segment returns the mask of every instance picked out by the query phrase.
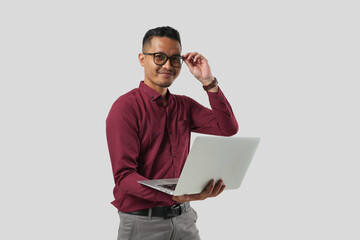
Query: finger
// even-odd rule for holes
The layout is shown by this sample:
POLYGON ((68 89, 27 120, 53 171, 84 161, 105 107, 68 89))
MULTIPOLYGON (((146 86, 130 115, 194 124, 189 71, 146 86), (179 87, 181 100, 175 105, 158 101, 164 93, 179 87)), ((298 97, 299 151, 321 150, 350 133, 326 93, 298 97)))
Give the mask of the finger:
POLYGON ((210 196, 210 195, 212 192, 214 188, 214 179, 212 179, 206 188, 201 194, 201 196, 206 198, 206 197, 210 196))
POLYGON ((196 52, 193 52, 191 53, 186 54, 187 58, 184 59, 185 63, 189 66, 190 63, 191 65, 192 66, 196 66, 196 65, 201 63, 200 61, 205 58, 200 54, 196 52))
POLYGON ((184 61, 188 63, 192 61, 192 59, 191 54, 194 54, 192 53, 185 53, 187 54, 183 55, 184 59, 184 61))
POLYGON ((188 56, 192 53, 190 52, 187 53, 181 56, 185 57, 183 58, 188 58, 188 56))
POLYGON ((216 185, 212 192, 213 197, 214 196, 217 196, 223 185, 223 180, 219 180, 216 185))
POLYGON ((194 62, 196 62, 204 57, 202 55, 198 53, 198 54, 195 55, 193 59, 194 62))
POLYGON ((189 60, 194 61, 194 57, 199 53, 195 52, 191 52, 188 56, 188 58, 189 60))
POLYGON ((194 68, 193 63, 188 60, 184 60, 185 64, 187 65, 191 72, 192 72, 194 68))
POLYGON ((191 52, 189 52, 183 55, 183 56, 185 59, 186 60, 190 59, 189 58, 189 54, 190 56, 191 52))
POLYGON ((211 180, 210 181, 207 187, 208 191, 212 192, 213 188, 214 190, 215 184, 215 180, 213 179, 211 180))
POLYGON ((221 189, 220 190, 217 194, 216 196, 220 195, 225 189, 226 187, 226 185, 222 185, 221 189))
POLYGON ((216 197, 220 195, 225 189, 226 186, 224 185, 222 185, 219 191, 220 192, 215 193, 217 194, 211 197, 216 197))
POLYGON ((183 60, 185 61, 184 62, 188 65, 190 65, 188 64, 194 65, 194 63, 191 58, 187 58, 183 60))
POLYGON ((214 193, 213 191, 213 194, 209 197, 216 197, 221 194, 224 190, 226 186, 224 185, 222 185, 218 192, 214 193))

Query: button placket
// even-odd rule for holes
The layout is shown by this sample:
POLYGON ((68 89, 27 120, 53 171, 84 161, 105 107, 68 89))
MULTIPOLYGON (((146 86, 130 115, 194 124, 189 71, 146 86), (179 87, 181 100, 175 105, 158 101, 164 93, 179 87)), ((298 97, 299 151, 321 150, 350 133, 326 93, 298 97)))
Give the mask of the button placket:
POLYGON ((173 175, 174 177, 177 171, 178 167, 177 161, 175 160, 176 156, 175 152, 174 151, 175 148, 173 142, 174 144, 174 136, 173 131, 172 131, 168 120, 170 119, 170 114, 167 107, 166 109, 165 107, 166 117, 166 123, 170 143, 171 153, 172 153, 171 158, 173 175))

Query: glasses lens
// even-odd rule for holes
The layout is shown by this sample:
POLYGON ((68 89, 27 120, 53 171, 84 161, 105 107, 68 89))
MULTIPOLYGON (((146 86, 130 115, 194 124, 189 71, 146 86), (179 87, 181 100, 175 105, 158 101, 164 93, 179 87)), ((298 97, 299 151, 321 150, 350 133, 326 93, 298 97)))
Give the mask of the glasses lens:
POLYGON ((182 64, 182 57, 180 56, 172 56, 170 59, 171 63, 173 66, 174 67, 180 67, 182 64))
POLYGON ((155 54, 154 56, 154 60, 155 64, 162 65, 164 64, 167 59, 167 57, 163 54, 155 54))

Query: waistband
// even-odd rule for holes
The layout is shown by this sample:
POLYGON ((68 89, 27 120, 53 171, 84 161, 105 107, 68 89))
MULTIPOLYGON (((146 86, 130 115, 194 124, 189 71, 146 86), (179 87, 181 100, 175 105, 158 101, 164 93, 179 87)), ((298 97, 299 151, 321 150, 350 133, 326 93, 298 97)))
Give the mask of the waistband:
POLYGON ((190 205, 189 201, 184 203, 178 204, 170 206, 162 207, 157 207, 146 209, 130 212, 123 212, 126 214, 136 215, 143 216, 148 216, 149 218, 154 217, 162 217, 166 219, 178 216, 186 212, 190 209, 190 205))

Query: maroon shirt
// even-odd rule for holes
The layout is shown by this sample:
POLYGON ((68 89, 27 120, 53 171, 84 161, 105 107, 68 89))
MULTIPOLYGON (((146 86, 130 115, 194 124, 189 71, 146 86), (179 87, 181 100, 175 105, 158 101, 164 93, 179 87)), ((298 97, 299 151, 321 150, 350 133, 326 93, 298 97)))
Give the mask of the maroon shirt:
POLYGON ((107 140, 115 183, 113 192, 115 199, 112 203, 116 208, 123 212, 127 212, 159 206, 167 206, 175 204, 171 196, 140 184, 136 181, 150 179, 179 178, 190 148, 190 133, 194 132, 225 136, 234 135, 238 130, 238 125, 230 105, 221 90, 216 93, 207 92, 212 110, 201 105, 189 97, 167 93, 168 99, 166 108, 163 104, 163 100, 160 94, 142 82, 139 87, 119 97, 113 104, 106 120, 106 128, 107 140))

